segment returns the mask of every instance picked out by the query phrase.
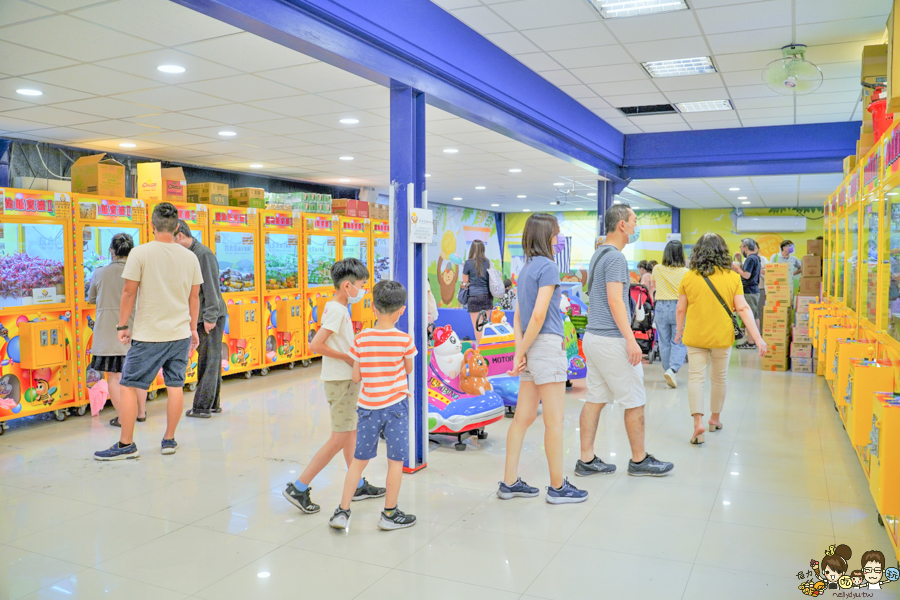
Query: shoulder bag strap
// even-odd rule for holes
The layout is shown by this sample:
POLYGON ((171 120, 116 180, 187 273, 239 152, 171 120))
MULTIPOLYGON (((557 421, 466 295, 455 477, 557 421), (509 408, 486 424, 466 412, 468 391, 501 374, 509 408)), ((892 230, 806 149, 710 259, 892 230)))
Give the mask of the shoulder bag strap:
POLYGON ((718 300, 728 315, 730 319, 734 319, 734 315, 731 310, 723 299, 718 292, 710 280, 706 275, 702 275, 703 278, 718 300))
POLYGON ((604 255, 613 247, 609 245, 605 245, 597 249, 591 260, 589 267, 587 286, 588 292, 589 295, 592 288, 592 285, 594 270, 600 259, 604 255))

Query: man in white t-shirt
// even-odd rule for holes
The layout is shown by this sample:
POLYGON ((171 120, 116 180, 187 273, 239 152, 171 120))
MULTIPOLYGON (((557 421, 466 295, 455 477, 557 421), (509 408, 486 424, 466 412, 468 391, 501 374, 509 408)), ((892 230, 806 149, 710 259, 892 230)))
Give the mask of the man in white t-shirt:
POLYGON ((118 338, 122 344, 131 343, 123 368, 121 380, 121 404, 118 408, 121 431, 120 441, 107 450, 95 452, 95 459, 105 461, 137 458, 139 454, 133 435, 137 411, 136 389, 148 390, 161 368, 167 389, 167 428, 161 444, 162 455, 174 454, 178 445, 173 437, 183 409, 183 391, 189 354, 198 344, 197 323, 199 311, 199 290, 203 280, 198 259, 192 252, 174 241, 178 222, 178 210, 170 203, 161 203, 153 210, 152 221, 154 241, 135 247, 129 255, 122 276, 126 280, 120 308, 118 338), (127 324, 137 304, 133 327, 127 324))

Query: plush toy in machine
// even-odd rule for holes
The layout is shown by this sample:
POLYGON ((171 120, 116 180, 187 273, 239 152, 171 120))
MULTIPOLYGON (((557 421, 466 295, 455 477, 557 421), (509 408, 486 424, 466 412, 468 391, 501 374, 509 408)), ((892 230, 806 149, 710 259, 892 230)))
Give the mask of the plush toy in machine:
POLYGON ((508 322, 504 311, 498 307, 492 309, 490 317, 490 322, 493 324, 504 324, 508 322))
POLYGON ((462 352, 462 343, 450 325, 435 328, 433 336, 434 342, 434 359, 435 363, 444 375, 449 379, 453 379, 460 375, 462 368, 463 355, 462 352))
POLYGON ((493 389, 491 383, 487 378, 489 367, 487 360, 482 356, 478 350, 472 349, 468 349, 464 356, 464 365, 462 373, 460 376, 460 389, 464 392, 471 395, 476 396, 482 395, 493 389))

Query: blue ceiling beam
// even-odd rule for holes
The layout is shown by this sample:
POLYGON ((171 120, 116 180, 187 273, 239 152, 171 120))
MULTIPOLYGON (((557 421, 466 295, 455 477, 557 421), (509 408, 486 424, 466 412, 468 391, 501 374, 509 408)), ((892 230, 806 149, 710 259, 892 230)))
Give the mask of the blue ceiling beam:
POLYGON ((626 135, 625 157, 623 177, 628 180, 645 179, 744 176, 828 173, 842 172, 844 157, 856 154, 856 143, 860 134, 860 121, 803 125, 741 128, 626 135))
POLYGON ((417 0, 176 0, 172 1, 386 86, 393 80, 425 92, 428 103, 608 178, 618 180, 625 150, 625 136, 584 106, 432 2, 417 0))

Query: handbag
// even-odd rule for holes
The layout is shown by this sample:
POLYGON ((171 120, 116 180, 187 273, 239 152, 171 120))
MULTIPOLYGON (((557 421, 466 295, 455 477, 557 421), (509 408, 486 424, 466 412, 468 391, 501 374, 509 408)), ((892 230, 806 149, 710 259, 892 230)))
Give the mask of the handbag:
POLYGON ((469 298, 469 292, 468 287, 461 287, 458 293, 457 298, 459 302, 461 307, 463 308, 467 307, 468 302, 469 298))
POLYGON ((735 340, 741 340, 744 336, 743 331, 738 327, 737 318, 722 298, 710 280, 705 274, 703 278, 714 294, 726 312, 728 314, 733 326, 735 340))

